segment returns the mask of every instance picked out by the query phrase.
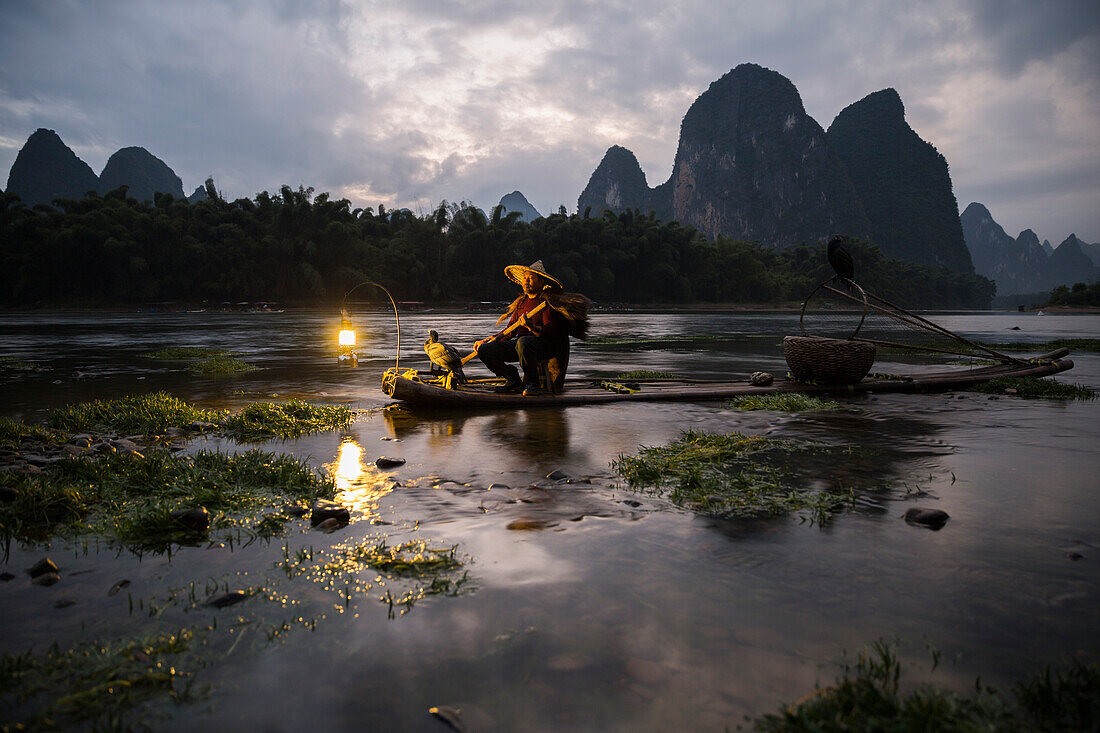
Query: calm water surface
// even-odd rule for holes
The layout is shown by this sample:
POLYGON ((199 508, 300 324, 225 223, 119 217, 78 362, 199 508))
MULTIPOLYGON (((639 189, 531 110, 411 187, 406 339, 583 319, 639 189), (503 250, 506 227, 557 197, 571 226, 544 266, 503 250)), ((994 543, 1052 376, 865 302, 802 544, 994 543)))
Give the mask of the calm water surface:
MULTIPOLYGON (((1100 404, 943 394, 849 398, 839 413, 736 412, 714 404, 639 404, 461 414, 424 411, 365 413, 346 431, 269 444, 333 473, 361 520, 330 536, 292 524, 287 535, 269 542, 221 543, 140 558, 100 543, 55 541, 47 547, 11 547, 3 567, 18 577, 0 585, 0 651, 42 649, 53 640, 105 639, 219 621, 196 684, 213 685, 211 695, 157 726, 175 729, 444 729, 425 713, 431 705, 461 706, 480 728, 503 730, 722 730, 796 699, 836 677, 836 662, 880 638, 896 641, 913 681, 932 679, 966 693, 975 679, 1001 686, 1073 657, 1100 658, 1100 503, 1096 491, 1100 404), (627 490, 608 466, 618 455, 670 441, 687 428, 813 440, 865 449, 813 468, 821 482, 857 487, 859 505, 822 527, 792 517, 739 523, 695 517, 657 496, 627 490), (282 571, 283 553, 383 539, 392 544, 419 537, 458 551, 470 579, 458 597, 431 596, 391 618, 382 594, 401 595, 417 584, 361 572, 358 592, 282 571), (263 587, 268 595, 219 612, 178 600, 188 586, 263 587), (29 587, 23 570, 47 552, 62 566, 63 582, 51 588, 29 587), (912 505, 945 509, 952 518, 939 533, 909 526, 899 516, 912 505), (408 464, 384 473, 373 465, 379 455, 404 457, 408 464), (557 468, 580 481, 552 486, 543 477, 557 468), (129 596, 105 594, 122 577, 131 580, 129 596), (944 663, 931 675, 928 648, 940 650, 944 663), (78 599, 71 608, 53 608, 61 596, 78 599), (151 617, 148 600, 165 606, 151 617)), ((33 422, 61 404, 162 389, 203 406, 237 408, 256 399, 302 398, 373 408, 389 403, 378 387, 381 372, 394 362, 393 314, 358 315, 363 358, 356 369, 336 366, 332 343, 339 319, 325 313, 0 315, 1 355, 36 363, 38 371, 3 372, 0 413, 33 422), (169 345, 234 349, 263 370, 237 377, 207 379, 142 355, 169 345)), ((799 328, 792 314, 595 314, 595 335, 661 336, 718 334, 745 338, 690 348, 628 348, 574 343, 570 376, 600 376, 640 367, 708 378, 743 378, 755 369, 785 373, 779 341, 799 328)), ((1100 315, 936 314, 934 320, 969 337, 994 342, 1100 337, 1100 315)), ((430 327, 461 350, 496 328, 490 315, 426 313, 402 316, 401 365, 426 367, 421 345, 430 327)), ((1100 388, 1100 354, 1074 353, 1075 368, 1060 379, 1100 388)), ((235 449, 212 438, 191 448, 235 449)), ((886 361, 876 371, 902 369, 886 361)))

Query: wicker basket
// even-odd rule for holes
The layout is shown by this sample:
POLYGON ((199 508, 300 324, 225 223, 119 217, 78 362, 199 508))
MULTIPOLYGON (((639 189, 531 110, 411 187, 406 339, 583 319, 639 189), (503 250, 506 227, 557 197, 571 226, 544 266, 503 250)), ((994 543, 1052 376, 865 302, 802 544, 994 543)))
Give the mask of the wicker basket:
POLYGON ((855 384, 862 380, 870 370, 875 358, 875 344, 858 341, 835 339, 812 336, 786 336, 783 341, 783 352, 792 376, 796 381, 841 384, 855 384))

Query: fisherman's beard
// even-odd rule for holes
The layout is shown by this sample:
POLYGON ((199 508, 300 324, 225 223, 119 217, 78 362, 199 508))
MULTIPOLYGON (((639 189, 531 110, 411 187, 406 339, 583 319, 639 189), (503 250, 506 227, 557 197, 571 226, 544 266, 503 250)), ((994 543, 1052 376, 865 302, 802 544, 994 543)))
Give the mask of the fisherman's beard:
POLYGON ((525 285, 523 288, 524 294, 529 297, 533 298, 540 294, 541 290, 539 289, 538 285, 533 285, 529 287, 525 285))

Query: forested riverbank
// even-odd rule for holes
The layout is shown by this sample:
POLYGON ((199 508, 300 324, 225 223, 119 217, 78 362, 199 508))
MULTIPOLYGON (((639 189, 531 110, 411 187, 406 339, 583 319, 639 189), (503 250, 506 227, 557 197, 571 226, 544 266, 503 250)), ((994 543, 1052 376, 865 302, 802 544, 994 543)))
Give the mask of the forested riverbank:
MULTIPOLYGON (((430 213, 352 208, 349 201, 286 186, 275 194, 262 192, 252 199, 223 200, 209 184, 210 199, 193 204, 162 194, 151 205, 126 196, 125 186, 105 194, 28 209, 12 194, 0 194, 0 306, 17 307, 101 306, 167 302, 271 302, 302 307, 330 304, 364 279, 382 283, 402 300, 445 302, 510 300, 514 287, 502 274, 505 265, 540 260, 568 287, 602 302, 695 304, 732 303, 771 304, 797 302, 831 273, 821 244, 775 251, 758 243, 707 239, 694 228, 633 211, 596 217, 564 211, 526 223, 496 207, 489 216, 470 204, 443 202, 430 213)), ((918 308, 987 308, 994 284, 980 276, 886 259, 878 249, 859 240, 846 241, 857 265, 857 280, 870 291, 890 294, 901 305, 918 308)))

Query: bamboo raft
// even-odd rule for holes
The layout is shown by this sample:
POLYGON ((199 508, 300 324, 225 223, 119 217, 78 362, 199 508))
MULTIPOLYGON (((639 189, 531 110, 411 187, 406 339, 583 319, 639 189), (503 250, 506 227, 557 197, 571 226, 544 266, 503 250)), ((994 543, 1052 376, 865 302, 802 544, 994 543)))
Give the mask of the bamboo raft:
POLYGON ((561 394, 501 394, 492 390, 501 380, 474 381, 460 389, 448 389, 428 372, 409 370, 399 373, 391 368, 382 377, 382 391, 395 400, 425 406, 470 409, 519 407, 592 405, 619 402, 711 401, 745 396, 792 392, 815 395, 826 394, 903 393, 932 392, 963 388, 999 377, 1049 376, 1071 369, 1074 363, 1067 357, 1070 350, 1064 348, 1020 362, 969 369, 956 369, 910 375, 871 375, 854 384, 845 385, 809 383, 777 378, 770 386, 755 386, 746 379, 730 381, 677 379, 655 379, 629 380, 630 385, 637 385, 637 390, 613 391, 614 385, 628 390, 621 380, 601 379, 567 379, 561 394))

